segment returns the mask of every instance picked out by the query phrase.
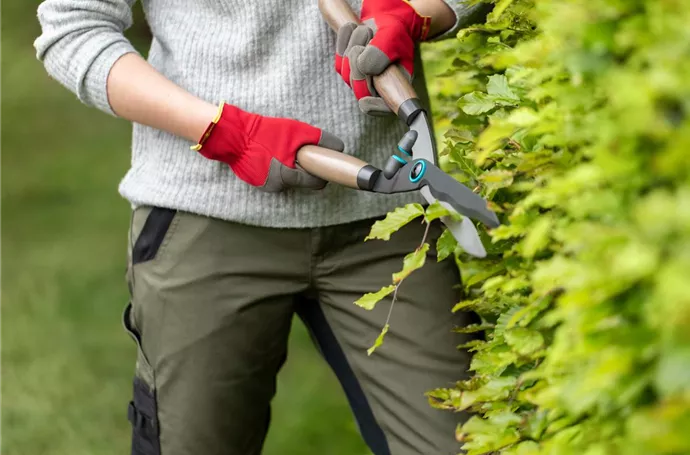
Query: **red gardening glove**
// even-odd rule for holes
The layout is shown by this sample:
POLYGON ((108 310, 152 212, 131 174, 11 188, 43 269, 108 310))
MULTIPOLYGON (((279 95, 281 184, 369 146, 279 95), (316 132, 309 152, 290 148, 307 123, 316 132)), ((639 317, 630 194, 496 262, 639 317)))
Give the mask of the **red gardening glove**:
POLYGON ((317 145, 339 151, 344 150, 344 144, 340 139, 320 129, 296 120, 263 116, 246 112, 234 106, 224 104, 218 118, 211 123, 198 144, 193 148, 206 158, 226 163, 240 179, 265 191, 276 192, 289 188, 322 189, 327 182, 310 174, 296 166, 295 159, 298 150, 305 145, 317 145))
POLYGON ((372 77, 381 73, 391 64, 398 64, 407 74, 411 80, 414 70, 414 62, 415 44, 427 38, 431 17, 421 16, 406 0, 364 0, 361 13, 361 24, 348 23, 338 30, 335 66, 336 70, 353 90, 362 111, 373 115, 388 114, 390 110, 376 92, 373 86, 372 77))

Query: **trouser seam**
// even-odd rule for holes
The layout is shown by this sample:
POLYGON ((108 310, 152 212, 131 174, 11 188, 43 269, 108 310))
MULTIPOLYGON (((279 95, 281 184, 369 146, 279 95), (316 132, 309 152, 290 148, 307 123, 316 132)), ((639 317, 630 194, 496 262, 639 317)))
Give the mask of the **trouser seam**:
POLYGON ((316 252, 319 251, 317 247, 319 242, 320 232, 320 228, 310 228, 309 231, 308 261, 308 283, 310 288, 314 286, 314 278, 316 266, 318 261, 316 252))

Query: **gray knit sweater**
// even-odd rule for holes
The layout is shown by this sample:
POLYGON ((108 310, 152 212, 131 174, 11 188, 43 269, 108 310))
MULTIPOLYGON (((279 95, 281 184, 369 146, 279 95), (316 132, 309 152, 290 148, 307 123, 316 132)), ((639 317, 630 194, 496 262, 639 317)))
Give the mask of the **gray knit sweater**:
MULTIPOLYGON (((315 0, 143 0, 146 17, 154 36, 147 60, 165 76, 198 97, 216 103, 222 100, 248 111, 266 115, 298 119, 334 133, 344 140, 347 152, 381 167, 392 152, 405 129, 396 118, 370 118, 360 113, 355 97, 333 69, 335 36, 321 17, 315 0)), ((397 206, 420 199, 417 194, 382 195, 352 190, 331 183, 324 191, 297 190, 276 194, 262 192, 235 177, 227 165, 209 160, 190 150, 191 142, 162 131, 134 123, 131 167, 119 186, 120 193, 134 206, 151 205, 176 209, 247 224, 275 227, 313 227, 337 224, 383 215, 397 206)), ((75 93, 82 102, 112 114, 107 98, 106 81, 111 67, 123 54, 136 52, 122 33, 132 24, 131 7, 135 0, 46 0, 39 6, 38 15, 43 32, 34 44, 50 75, 75 93)), ((455 32, 474 11, 460 0, 448 0, 458 17, 455 32)), ((420 64, 415 86, 425 101, 424 80, 420 64)), ((351 2, 356 12, 360 8, 359 0, 351 2)))

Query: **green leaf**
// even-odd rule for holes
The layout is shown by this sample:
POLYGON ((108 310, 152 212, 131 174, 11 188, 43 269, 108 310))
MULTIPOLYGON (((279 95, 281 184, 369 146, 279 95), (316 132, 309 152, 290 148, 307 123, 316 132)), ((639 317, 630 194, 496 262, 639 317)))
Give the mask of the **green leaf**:
POLYGON ((457 142, 466 143, 471 143, 475 141, 475 138, 471 131, 451 128, 444 134, 445 137, 457 142))
POLYGON ((374 293, 368 293, 361 297, 353 303, 363 308, 368 310, 372 310, 378 302, 390 294, 395 290, 395 285, 390 285, 380 289, 380 290, 374 293))
POLYGON ((518 237, 523 236, 527 231, 527 227, 516 224, 506 224, 497 227, 491 231, 491 237, 494 242, 518 237))
POLYGON ((480 135, 477 142, 478 153, 475 157, 475 162, 478 166, 482 166, 491 153, 500 147, 510 136, 516 129, 511 125, 503 123, 494 123, 485 129, 480 135))
POLYGON ((365 240, 376 239, 389 240, 391 235, 408 223, 418 217, 424 215, 424 209, 420 204, 415 203, 408 204, 403 207, 396 208, 393 212, 389 212, 386 217, 382 220, 375 222, 371 229, 370 233, 365 240))
POLYGON ((534 110, 527 108, 518 108, 511 112, 511 113, 505 121, 517 127, 529 127, 539 122, 540 118, 534 110))
POLYGON ((674 347, 669 349, 662 354, 656 369, 655 380, 655 384, 657 388, 663 395, 668 396, 690 392, 690 346, 682 348, 680 347, 674 347))
POLYGON ((388 333, 389 329, 389 324, 386 324, 376 339, 374 343, 367 351, 368 356, 371 356, 377 348, 381 346, 383 343, 385 335, 388 333))
POLYGON ((462 333, 466 334, 475 333, 482 331, 490 330, 494 328, 493 324, 484 323, 480 324, 470 324, 466 326, 462 327, 454 328, 454 332, 458 333, 462 333))
POLYGON ((476 353, 472 358, 470 365, 470 370, 475 372, 480 375, 484 375, 497 376, 501 374, 511 365, 517 360, 517 355, 506 347, 502 347, 501 348, 483 350, 476 353))
POLYGON ((458 245, 457 241, 452 234, 450 230, 446 229, 439 237, 437 241, 436 247, 437 253, 437 260, 438 262, 442 261, 454 253, 458 245))
POLYGON ((522 308, 518 306, 514 306, 504 311, 503 311, 497 320, 495 334, 498 335, 503 335, 504 332, 513 319, 513 318, 522 308))
POLYGON ((452 405, 452 401, 454 397, 461 393, 455 389, 443 388, 439 388, 426 392, 425 395, 427 396, 429 404, 434 408, 440 409, 444 409, 448 410, 453 409, 452 405))
POLYGON ((397 284, 409 276, 410 274, 424 265, 426 259, 426 255, 429 249, 429 243, 424 243, 421 247, 405 256, 403 264, 403 268, 400 272, 394 273, 392 278, 394 283, 397 284))
POLYGON ((541 216, 531 227, 522 243, 522 251, 524 256, 528 258, 532 258, 539 252, 549 244, 550 236, 553 226, 553 221, 551 217, 547 216, 541 216))
POLYGON ((479 176, 480 181, 484 183, 487 188, 494 190, 510 186, 513 182, 513 172, 503 169, 498 169, 485 172, 479 176))
POLYGON ((490 14, 492 20, 497 20, 503 13, 513 2, 515 0, 499 0, 496 5, 493 9, 490 14))
POLYGON ((496 276, 489 278, 485 280, 481 287, 482 292, 489 297, 491 297, 500 291, 501 286, 505 283, 507 279, 507 275, 499 275, 501 276, 496 276))
POLYGON ((512 444, 520 440, 520 435, 517 429, 509 427, 505 428, 498 427, 495 423, 487 419, 481 419, 476 416, 472 416, 462 427, 462 439, 466 441, 462 449, 467 451, 468 455, 475 455, 492 453, 512 444))
POLYGON ((517 310, 512 315, 506 324, 506 329, 510 329, 516 326, 525 326, 529 324, 551 304, 553 297, 549 295, 532 302, 528 305, 517 310))
POLYGON ((428 223, 445 216, 450 216, 449 210, 442 206, 439 201, 435 201, 428 206, 425 212, 424 217, 425 221, 428 223))
POLYGON ((510 394, 516 386, 517 382, 517 378, 513 377, 497 377, 492 379, 475 391, 474 392, 477 401, 490 401, 501 400, 509 397, 510 394))
POLYGON ((513 447, 503 452, 506 455, 538 455, 541 453, 539 444, 533 441, 527 441, 521 442, 513 447))
POLYGON ((488 381, 478 376, 473 376, 468 379, 463 380, 456 383, 456 388, 461 391, 467 391, 476 390, 482 386, 488 381))
POLYGON ((459 302, 452 307, 452 312, 454 313, 461 310, 467 310, 465 309, 473 310, 479 305, 485 303, 484 298, 474 299, 464 300, 459 302))
POLYGON ((496 102, 493 98, 486 94, 481 92, 475 91, 462 97, 458 103, 460 108, 468 115, 479 115, 488 112, 497 106, 496 102))
POLYGON ((643 444, 645 450, 638 453, 648 453, 673 455, 690 453, 690 431, 690 400, 686 397, 654 403, 638 408, 637 412, 627 421, 628 434, 634 435, 632 441, 643 444))
POLYGON ((482 340, 480 340, 474 339, 476 340, 471 340, 456 346, 456 349, 465 349, 471 352, 472 351, 480 349, 486 342, 482 340))
POLYGON ((461 172, 462 172, 473 178, 477 178, 479 171, 477 167, 474 163, 472 159, 466 156, 467 150, 457 146, 452 148, 449 158, 451 162, 457 164, 461 172))
POLYGON ((499 74, 494 75, 490 76, 487 85, 487 90, 488 94, 496 98, 499 98, 503 100, 514 102, 519 102, 519 97, 510 89, 506 76, 499 74))
POLYGON ((507 330, 503 334, 507 343, 518 353, 522 355, 527 355, 541 348, 544 344, 544 339, 540 332, 521 327, 518 327, 507 330))
POLYGON ((479 268, 461 267, 461 270, 463 278, 463 283, 466 288, 468 288, 502 272, 505 271, 505 263, 501 262, 492 265, 479 268))

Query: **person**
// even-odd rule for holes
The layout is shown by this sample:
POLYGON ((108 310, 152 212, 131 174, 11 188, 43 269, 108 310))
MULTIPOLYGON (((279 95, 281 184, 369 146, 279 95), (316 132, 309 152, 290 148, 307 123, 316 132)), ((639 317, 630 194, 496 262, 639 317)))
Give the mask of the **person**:
MULTIPOLYGON (((457 0, 368 0, 351 2, 363 22, 342 27, 337 36, 327 27, 315 0, 239 1, 148 0, 142 3, 153 38, 147 59, 142 58, 122 33, 132 24, 132 0, 46 0, 37 8, 42 30, 34 45, 49 74, 76 94, 83 103, 133 123, 132 163, 118 190, 133 207, 128 250, 128 281, 132 302, 124 309, 124 326, 138 345, 133 397, 129 407, 134 455, 259 454, 267 431, 278 372, 285 360, 292 315, 300 315, 320 352, 337 375, 352 408, 362 436, 374 454, 455 454, 454 428, 463 416, 430 408, 424 392, 464 378, 468 365, 467 354, 455 349, 464 339, 451 328, 466 324, 468 316, 449 312, 458 298, 459 273, 452 261, 431 261, 402 284, 386 341, 371 358, 366 351, 383 325, 388 309, 383 303, 370 312, 352 304, 358 297, 386 285, 424 235, 418 222, 404 228, 387 242, 363 242, 373 221, 402 204, 421 201, 419 194, 382 195, 348 189, 307 174, 294 160, 302 145, 315 144, 348 153, 381 166, 406 130, 376 94, 370 77, 397 63, 411 76, 423 102, 428 102, 417 47, 418 42, 448 36, 475 20, 478 8, 457 0)), ((427 239, 432 245, 443 229, 434 223, 427 239)))

